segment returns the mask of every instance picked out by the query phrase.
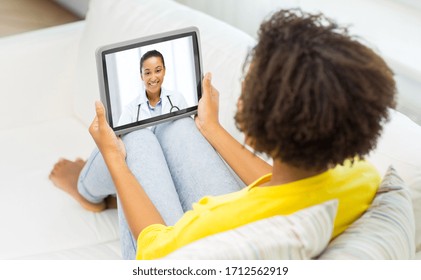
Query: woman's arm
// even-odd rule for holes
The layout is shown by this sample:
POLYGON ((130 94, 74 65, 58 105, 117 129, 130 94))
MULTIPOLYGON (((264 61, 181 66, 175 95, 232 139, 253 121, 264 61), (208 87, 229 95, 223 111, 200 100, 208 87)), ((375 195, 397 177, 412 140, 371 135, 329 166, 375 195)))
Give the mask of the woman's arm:
POLYGON ((129 169, 125 161, 126 153, 123 142, 115 134, 106 121, 105 114, 105 110, 101 102, 96 101, 96 116, 89 129, 89 131, 96 143, 103 157, 108 168, 114 183, 127 221, 130 229, 134 237, 137 238, 141 231, 146 227, 152 224, 165 224, 159 213, 139 183, 129 169))
POLYGON ((211 74, 207 73, 203 80, 203 88, 202 97, 199 102, 198 110, 198 114, 195 119, 196 124, 198 128, 203 135, 242 180, 245 184, 249 185, 250 184, 260 177, 272 171, 272 167, 247 149, 234 138, 220 125, 218 117, 219 103, 219 92, 211 85, 211 74))

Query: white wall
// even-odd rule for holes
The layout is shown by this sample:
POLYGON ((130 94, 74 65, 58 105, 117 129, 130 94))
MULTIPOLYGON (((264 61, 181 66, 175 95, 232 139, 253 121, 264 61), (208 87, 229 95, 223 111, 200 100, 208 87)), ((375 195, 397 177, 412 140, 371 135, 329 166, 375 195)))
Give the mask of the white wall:
POLYGON ((419 0, 391 0, 394 1, 400 2, 404 4, 412 7, 413 8, 420 9, 421 11, 421 1, 419 0))
POLYGON ((244 31, 256 39, 256 32, 263 19, 269 15, 275 10, 282 8, 291 8, 299 6, 299 0, 175 0, 178 2, 193 8, 199 10, 224 21, 244 31))
POLYGON ((299 7, 308 12, 321 12, 334 19, 340 24, 350 26, 350 33, 359 36, 363 42, 376 50, 388 63, 395 73, 399 92, 397 109, 421 125, 421 0, 286 0, 176 0, 181 3, 209 14, 241 29, 256 38, 258 28, 262 20, 275 10, 282 8, 299 7))

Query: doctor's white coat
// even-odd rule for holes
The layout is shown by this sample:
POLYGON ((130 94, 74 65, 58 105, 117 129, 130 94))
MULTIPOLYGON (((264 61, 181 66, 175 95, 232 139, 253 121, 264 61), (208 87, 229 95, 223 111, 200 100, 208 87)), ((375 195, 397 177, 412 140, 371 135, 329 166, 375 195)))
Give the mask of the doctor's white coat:
MULTIPOLYGON (((128 104, 123 110, 118 122, 118 126, 120 126, 138 121, 152 117, 148 107, 146 94, 143 90, 143 94, 141 94, 128 104), (139 110, 139 115, 138 119, 136 119, 138 115, 139 110), (140 108, 138 107, 140 103, 140 108)), ((183 96, 179 93, 174 91, 170 91, 163 88, 161 89, 162 114, 170 113, 171 107, 172 107, 169 100, 167 96, 169 96, 173 106, 177 106, 180 110, 187 107, 187 104, 183 96)))

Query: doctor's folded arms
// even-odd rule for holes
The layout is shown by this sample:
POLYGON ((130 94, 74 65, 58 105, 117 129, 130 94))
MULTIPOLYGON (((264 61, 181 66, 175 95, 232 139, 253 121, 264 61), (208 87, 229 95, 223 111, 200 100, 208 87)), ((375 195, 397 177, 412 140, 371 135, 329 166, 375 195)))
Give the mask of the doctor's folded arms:
MULTIPOLYGON (((195 119, 188 117, 160 124, 154 130, 142 129, 117 137, 106 121, 103 104, 96 102, 96 116, 89 130, 98 147, 86 161, 60 160, 51 171, 50 178, 54 184, 72 196, 85 208, 92 211, 100 211, 109 207, 107 197, 117 197, 122 255, 125 259, 155 259, 163 257, 196 240, 259 220, 277 215, 287 215, 308 207, 333 199, 338 199, 338 209, 331 238, 339 235, 365 212, 372 202, 381 180, 377 170, 363 158, 375 147, 384 122, 388 119, 388 109, 395 106, 396 87, 392 72, 381 57, 350 35, 333 21, 320 14, 314 15, 296 9, 278 11, 260 25, 258 42, 248 57, 245 75, 235 117, 236 126, 246 137, 245 143, 255 151, 250 151, 230 135, 218 121, 219 93, 212 85, 212 78, 209 73, 204 76, 202 94, 195 119), (273 159, 272 166, 255 154, 264 153, 273 159)), ((163 110, 165 97, 159 94, 161 78, 146 79, 146 69, 157 72, 164 69, 162 58, 150 57, 141 69, 149 105, 156 106, 161 99, 163 110)))
POLYGON ((165 61, 163 56, 158 50, 152 50, 145 53, 140 60, 140 77, 143 82, 145 90, 125 107, 119 119, 118 124, 120 126, 168 113, 171 113, 187 107, 184 97, 178 92, 168 90, 162 87, 164 80, 166 71, 165 66, 165 61))

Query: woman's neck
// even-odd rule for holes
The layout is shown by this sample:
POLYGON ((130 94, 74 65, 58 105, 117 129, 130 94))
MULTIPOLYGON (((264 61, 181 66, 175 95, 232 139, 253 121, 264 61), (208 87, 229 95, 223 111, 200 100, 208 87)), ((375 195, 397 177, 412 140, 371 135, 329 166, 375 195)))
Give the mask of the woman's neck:
POLYGON ((294 182, 303 179, 318 175, 326 171, 327 168, 323 170, 319 171, 310 170, 301 168, 298 168, 274 159, 272 173, 272 177, 270 181, 260 186, 272 186, 284 184, 294 182))
POLYGON ((161 93, 159 92, 161 91, 154 93, 146 91, 146 96, 149 101, 149 104, 152 106, 154 106, 159 102, 161 93))

